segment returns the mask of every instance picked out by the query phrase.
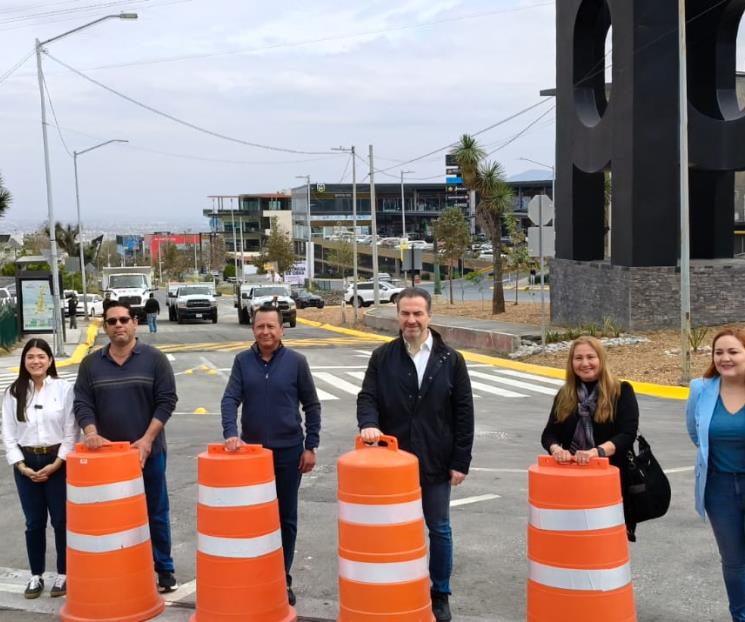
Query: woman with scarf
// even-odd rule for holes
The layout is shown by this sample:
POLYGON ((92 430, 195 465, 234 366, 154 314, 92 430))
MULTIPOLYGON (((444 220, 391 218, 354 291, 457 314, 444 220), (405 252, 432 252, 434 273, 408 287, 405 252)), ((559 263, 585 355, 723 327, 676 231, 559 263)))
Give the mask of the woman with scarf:
MULTIPOLYGON (((625 453, 632 447, 637 435, 639 412, 634 390, 629 383, 620 381, 608 370, 606 352, 599 340, 589 336, 578 337, 571 345, 566 368, 566 379, 555 398, 548 421, 541 438, 542 445, 560 464, 574 460, 579 464, 586 464, 594 457, 608 457, 611 463, 619 468, 623 480, 625 467, 625 453)), ((628 540, 635 541, 635 524, 627 521, 628 540)))

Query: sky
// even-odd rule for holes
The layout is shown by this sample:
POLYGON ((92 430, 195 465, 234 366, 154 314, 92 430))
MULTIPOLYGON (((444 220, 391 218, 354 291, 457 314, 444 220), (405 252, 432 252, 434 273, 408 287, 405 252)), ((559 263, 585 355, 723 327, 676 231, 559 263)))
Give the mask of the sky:
POLYGON ((281 191, 305 183, 295 176, 311 175, 311 183, 351 182, 350 155, 330 149, 356 145, 358 181, 367 179, 369 145, 374 145, 375 182, 396 182, 404 168, 407 180, 443 181, 445 151, 408 163, 456 141, 461 134, 480 131, 531 106, 535 108, 477 137, 509 175, 537 167, 519 158, 529 158, 550 166, 553 162, 555 124, 552 98, 541 98, 539 90, 555 86, 555 2, 546 0, 330 0, 269 2, 262 0, 0 0, 0 174, 15 199, 0 228, 11 221, 47 220, 38 80, 33 52, 35 39, 46 40, 110 13, 138 12, 138 20, 110 19, 47 45, 42 63, 53 112, 47 107, 55 220, 76 222, 73 153, 112 139, 129 141, 107 145, 78 157, 82 221, 93 223, 204 221, 201 211, 212 207, 209 195, 281 191), (31 53, 27 61, 8 77, 6 73, 31 53))

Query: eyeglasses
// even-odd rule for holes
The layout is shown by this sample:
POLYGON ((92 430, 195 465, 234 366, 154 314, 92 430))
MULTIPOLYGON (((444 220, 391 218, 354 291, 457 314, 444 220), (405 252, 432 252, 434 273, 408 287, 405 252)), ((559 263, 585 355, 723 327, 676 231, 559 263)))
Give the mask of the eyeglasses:
POLYGON ((121 317, 107 318, 105 321, 108 326, 114 326, 118 323, 125 325, 129 323, 131 319, 129 316, 125 316, 121 317))

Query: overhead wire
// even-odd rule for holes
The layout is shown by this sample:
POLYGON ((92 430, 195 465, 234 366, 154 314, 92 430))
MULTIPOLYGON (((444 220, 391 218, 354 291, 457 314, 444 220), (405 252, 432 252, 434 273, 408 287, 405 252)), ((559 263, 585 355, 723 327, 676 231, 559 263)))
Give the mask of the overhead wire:
POLYGON ((0 85, 21 67, 33 56, 35 52, 35 48, 32 48, 30 52, 23 57, 7 70, 2 74, 0 76, 0 85))
POLYGON ((271 151, 304 155, 337 155, 332 151, 310 151, 281 147, 259 143, 238 138, 205 128, 189 121, 180 118, 144 103, 104 84, 51 55, 48 51, 43 50, 47 57, 80 77, 113 94, 139 107, 173 122, 210 136, 238 144, 271 151))
POLYGON ((52 100, 50 91, 47 84, 46 79, 43 73, 41 75, 47 100, 48 100, 53 119, 54 119, 54 124, 61 142, 65 150, 70 157, 73 157, 73 154, 68 147, 61 130, 56 113, 52 100))
POLYGON ((339 182, 340 184, 343 183, 347 173, 349 166, 352 161, 352 155, 350 154, 348 158, 343 172, 339 182))

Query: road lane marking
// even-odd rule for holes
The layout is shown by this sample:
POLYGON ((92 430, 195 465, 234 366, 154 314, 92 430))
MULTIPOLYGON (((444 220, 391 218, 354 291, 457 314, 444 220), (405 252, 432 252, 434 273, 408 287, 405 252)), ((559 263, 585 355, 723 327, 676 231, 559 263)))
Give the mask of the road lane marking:
POLYGON ((686 472, 694 471, 695 467, 693 466, 685 466, 687 467, 682 467, 666 469, 663 469, 664 473, 668 474, 672 474, 686 472))
POLYGON ((355 395, 359 394, 360 388, 356 385, 352 384, 330 373, 324 372, 316 372, 312 375, 336 388, 350 394, 355 395))
POLYGON ((527 397, 527 395, 495 387, 472 380, 471 383, 471 387, 484 392, 503 397, 514 398, 520 398, 527 397))
POLYGON ((496 374, 531 380, 535 382, 540 382, 557 386, 563 386, 564 382, 561 380, 533 375, 522 372, 510 370, 501 370, 491 369, 496 374))
POLYGON ((355 350, 355 352, 359 353, 359 354, 367 356, 371 356, 372 355, 372 351, 362 350, 355 350))
POLYGON ((336 400, 339 398, 334 395, 316 387, 316 393, 320 401, 336 400))
POLYGON ((497 377, 493 375, 475 371, 470 371, 469 376, 486 379, 496 383, 503 384, 516 388, 519 388, 553 396, 557 393, 555 390, 543 386, 535 385, 520 381, 497 377))
POLYGON ((174 355, 170 353, 166 353, 166 355, 167 359, 171 362, 175 361, 175 359, 174 355))
POLYGON ((514 468, 499 468, 477 467, 470 467, 469 472, 475 471, 476 472, 501 473, 510 473, 527 474, 528 470, 527 468, 522 469, 514 468))
POLYGON ((490 494, 486 494, 480 495, 453 500, 450 503, 450 507, 457 507, 470 504, 501 498, 500 495, 488 493, 490 494))
POLYGON ((357 371, 347 371, 346 373, 356 379, 360 380, 364 380, 365 372, 357 371))
POLYGON ((228 375, 215 366, 212 362, 207 359, 207 358, 203 356, 199 358, 204 364, 207 368, 208 373, 212 372, 213 374, 217 374, 226 381, 229 379, 228 375))

